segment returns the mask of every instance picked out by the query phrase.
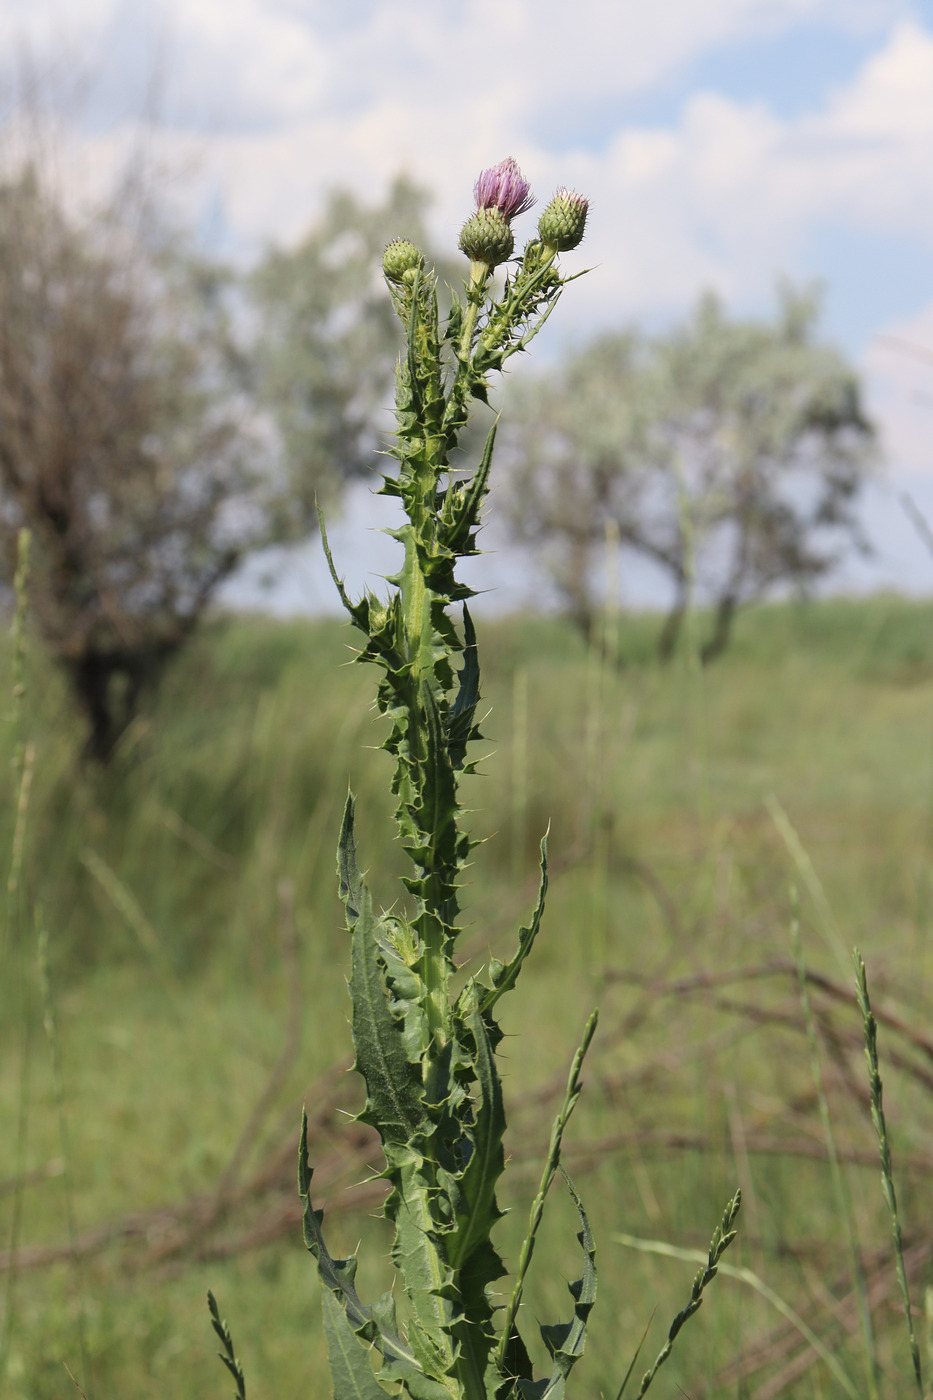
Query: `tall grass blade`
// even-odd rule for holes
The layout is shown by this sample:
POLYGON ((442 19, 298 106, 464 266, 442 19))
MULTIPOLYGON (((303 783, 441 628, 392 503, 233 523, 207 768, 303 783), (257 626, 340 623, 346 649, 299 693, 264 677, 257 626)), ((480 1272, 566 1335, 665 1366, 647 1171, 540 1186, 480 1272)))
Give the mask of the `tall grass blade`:
POLYGON ((800 878, 814 902, 824 936, 844 975, 848 979, 850 963, 848 951, 838 929, 828 897, 813 863, 801 839, 780 802, 773 792, 765 797, 765 806, 794 863, 800 878))
POLYGON ((711 813, 711 800, 708 720, 706 682, 696 603, 696 527, 682 459, 678 457, 676 464, 678 495, 678 525, 681 537, 683 566, 682 601, 688 682, 692 692, 690 709, 696 752, 698 778, 697 789, 697 815, 702 829, 708 826, 711 813))
POLYGON ((868 1303, 865 1275, 858 1247, 855 1217, 849 1185, 838 1158, 822 1073, 816 1029, 810 1002, 806 968, 801 943, 796 887, 792 892, 793 902, 790 937, 808 1041, 811 1070, 838 1209, 844 1228, 857 1300, 864 1345, 868 1394, 875 1400, 878 1396, 878 1371, 871 1315, 868 1303))
MULTIPOLYGON (((698 1259, 702 1266, 694 1278, 689 1302, 675 1317, 670 1326, 666 1342, 650 1369, 644 1374, 638 1393, 638 1400, 647 1392, 659 1369, 670 1356, 675 1339, 686 1322, 701 1307, 703 1291, 719 1271, 721 1256, 736 1237, 735 1223, 741 1204, 741 1192, 737 1190, 725 1209, 721 1220, 714 1231, 706 1257, 692 1251, 676 1251, 677 1257, 689 1255, 698 1259)), ((611 1237, 617 1242, 638 1248, 660 1242, 635 1242, 634 1237, 618 1234, 611 1237)), ((624 1380, 618 1394, 621 1399, 626 1383, 624 1380)), ((630 1366, 626 1381, 633 1370, 630 1366)), ((668 1252, 660 1249, 653 1252, 668 1252)))
POLYGON ((526 665, 517 666, 513 676, 512 721, 511 845, 512 869, 513 879, 517 885, 521 881, 527 830, 528 792, 528 670, 526 665))
POLYGON ((616 1394, 616 1400, 621 1400, 634 1371, 655 1315, 656 1308, 653 1308, 624 1377, 616 1394))
POLYGON ((175 979, 169 958, 160 936, 131 891, 104 859, 90 847, 81 852, 81 862, 107 896, 147 957, 162 985, 174 1016, 179 1022, 183 1019, 176 1000, 175 979))
POLYGON ((212 1291, 208 1290, 207 1295, 208 1304, 213 1328, 221 1342, 224 1350, 217 1354, 236 1382, 236 1391, 235 1400, 246 1400, 245 1379, 242 1366, 236 1355, 231 1335, 225 1320, 221 1319, 215 1298, 212 1291))
POLYGON ((63 1164, 63 1184, 65 1196, 67 1229, 77 1311, 78 1339, 82 1370, 85 1379, 91 1375, 87 1350, 84 1284, 80 1259, 76 1249, 77 1235, 69 1137, 65 1113, 61 1047, 52 991, 48 952, 48 929, 41 912, 37 910, 37 961, 44 1027, 49 1047, 52 1070, 53 1096, 55 1101, 61 1160, 63 1164))
MULTIPOLYGON (((719 1261, 718 1272, 753 1289, 776 1309, 800 1334, 833 1374, 851 1400, 863 1400, 859 1390, 832 1352, 785 1300, 772 1289, 751 1269, 719 1261)), ((614 1242, 642 1252, 702 1264, 706 1263, 706 1257, 699 1251, 680 1248, 663 1241, 645 1239, 619 1232, 611 1236, 614 1242)))
POLYGON ((14 898, 18 893, 22 869, 28 813, 35 763, 36 751, 34 742, 30 740, 23 747, 21 756, 18 763, 20 778, 7 887, 9 897, 14 898))
POLYGON ((877 1023, 871 1009, 865 964, 859 952, 856 948, 853 953, 856 978, 856 995, 864 1029, 866 1061, 868 1069, 872 1120, 878 1137, 882 1172, 882 1189, 890 1214, 897 1277, 902 1299, 908 1334, 914 1376, 920 1400, 924 1395, 920 1354, 914 1330, 908 1284, 904 1262, 902 1233, 893 1178, 890 1148, 883 1106, 883 1095, 877 1048, 877 1023))
POLYGON ((63 1366, 79 1394, 83 1397, 83 1400, 88 1400, 86 1393, 80 1385, 67 1364, 68 1363, 62 1362, 63 1366))

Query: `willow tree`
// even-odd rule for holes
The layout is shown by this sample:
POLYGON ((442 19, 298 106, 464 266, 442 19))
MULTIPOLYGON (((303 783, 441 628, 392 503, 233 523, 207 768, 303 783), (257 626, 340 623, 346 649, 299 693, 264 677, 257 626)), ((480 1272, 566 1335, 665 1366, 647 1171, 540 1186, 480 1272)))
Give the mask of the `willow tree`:
POLYGON ((597 338, 513 396, 518 427, 512 436, 511 469, 504 502, 513 534, 535 545, 579 627, 589 636, 603 573, 598 564, 609 531, 628 552, 652 561, 669 578, 672 601, 658 641, 664 657, 674 649, 691 592, 712 606, 714 620, 701 649, 707 661, 726 647, 736 609, 781 584, 803 589, 830 572, 846 548, 862 544, 856 506, 873 457, 874 432, 864 410, 858 377, 841 352, 817 337, 817 301, 811 296, 785 289, 773 320, 729 318, 716 298, 707 294, 685 324, 653 339, 629 330, 597 338))
POLYGON ((38 171, 29 166, 0 185, 0 561, 5 579, 12 579, 17 531, 28 525, 34 540, 30 604, 40 635, 66 672, 88 724, 87 752, 103 762, 136 712, 143 691, 156 683, 214 594, 255 538, 256 516, 241 508, 255 484, 220 271, 191 256, 177 241, 160 236, 130 196, 95 214, 77 219, 38 171))

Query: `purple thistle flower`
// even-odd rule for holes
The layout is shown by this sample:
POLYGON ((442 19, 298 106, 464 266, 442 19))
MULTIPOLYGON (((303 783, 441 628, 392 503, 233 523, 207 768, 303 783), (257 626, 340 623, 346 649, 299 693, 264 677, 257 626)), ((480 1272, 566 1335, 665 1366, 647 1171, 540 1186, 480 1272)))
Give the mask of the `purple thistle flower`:
POLYGON ((474 185, 474 195, 478 210, 495 208, 507 222, 528 209, 536 202, 528 183, 524 178, 515 160, 511 156, 497 165, 482 172, 474 185))

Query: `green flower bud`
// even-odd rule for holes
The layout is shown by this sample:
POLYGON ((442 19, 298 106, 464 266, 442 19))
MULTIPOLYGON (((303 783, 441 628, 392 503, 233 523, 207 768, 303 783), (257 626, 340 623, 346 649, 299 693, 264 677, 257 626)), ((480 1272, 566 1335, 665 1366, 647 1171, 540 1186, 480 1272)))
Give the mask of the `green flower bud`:
POLYGON ((514 249, 514 238, 508 221, 497 208, 481 208, 465 222, 460 234, 459 247, 470 259, 472 264, 481 264, 491 270, 510 257, 514 249))
POLYGON ((392 283, 411 283, 417 270, 424 269, 424 257, 420 250, 409 240, 398 238, 389 243, 385 251, 383 262, 384 276, 392 283))
POLYGON ((568 251, 578 246, 584 235, 589 203, 587 198, 573 191, 563 188, 558 190, 554 197, 542 213, 539 220, 538 231, 541 242, 559 252, 568 251))

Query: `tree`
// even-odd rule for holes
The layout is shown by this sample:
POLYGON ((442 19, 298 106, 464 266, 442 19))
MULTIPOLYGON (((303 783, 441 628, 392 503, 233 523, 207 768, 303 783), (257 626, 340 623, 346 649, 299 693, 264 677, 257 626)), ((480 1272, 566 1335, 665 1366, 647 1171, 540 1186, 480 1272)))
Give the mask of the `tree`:
POLYGON ((136 711, 142 691, 155 684, 214 593, 258 535, 262 523, 249 501, 256 485, 220 271, 193 256, 178 240, 157 235, 142 205, 125 191, 106 212, 77 219, 34 168, 27 166, 0 186, 0 559, 5 580, 12 578, 17 531, 26 524, 34 535, 31 605, 40 633, 66 672, 89 725, 87 753, 104 762, 136 711))
POLYGON ((391 302, 378 275, 386 228, 420 236, 424 194, 398 179, 384 207, 368 210, 345 193, 333 193, 322 218, 295 252, 271 250, 253 275, 242 280, 195 252, 182 235, 166 232, 155 203, 166 192, 144 174, 119 188, 107 209, 78 218, 41 174, 51 163, 28 164, 0 185, 0 571, 8 583, 12 578, 17 530, 27 524, 35 537, 32 605, 42 637, 64 667, 89 725, 88 755, 105 762, 140 705, 245 554, 267 544, 304 536, 316 527, 315 498, 335 498, 347 481, 367 469, 379 439, 380 409, 389 400, 397 354, 391 302))
POLYGON ((658 641, 661 656, 672 654, 693 587, 713 606, 713 626, 701 649, 706 661, 726 647, 736 609, 780 583, 804 587, 831 570, 846 544, 862 544, 854 506, 873 454, 874 430, 864 413, 857 377, 840 352, 815 338, 818 306, 815 296, 783 289, 775 320, 730 320, 715 297, 707 294, 685 325, 652 340, 631 331, 598 338, 516 398, 522 427, 513 440, 506 506, 513 534, 539 548, 576 624, 589 636, 596 604, 595 560, 610 528, 626 548, 654 561, 671 577, 674 597, 658 641))
POLYGON ((382 206, 366 207, 345 191, 333 191, 320 220, 294 250, 271 249, 250 280, 260 326, 255 349, 259 397, 276 423, 281 439, 285 465, 279 524, 280 533, 302 536, 316 526, 315 497, 332 495, 350 480, 371 474, 374 456, 387 430, 398 350, 394 313, 380 273, 387 232, 427 247, 423 218, 428 196, 403 177, 397 178, 382 206))

